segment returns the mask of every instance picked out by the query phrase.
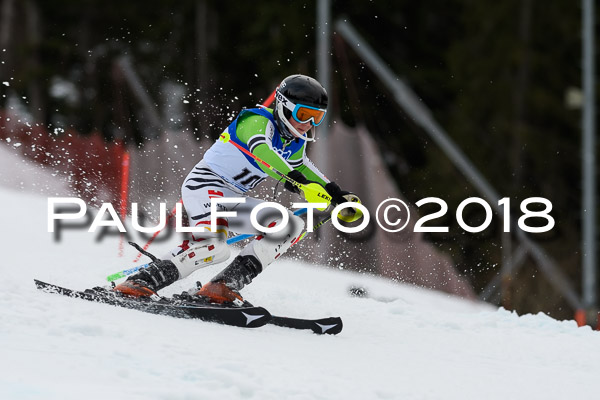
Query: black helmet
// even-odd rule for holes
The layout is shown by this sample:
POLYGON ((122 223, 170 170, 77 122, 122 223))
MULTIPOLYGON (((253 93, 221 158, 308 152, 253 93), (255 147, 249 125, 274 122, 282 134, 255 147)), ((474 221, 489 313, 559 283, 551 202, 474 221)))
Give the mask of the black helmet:
POLYGON ((288 120, 292 117, 297 121, 302 123, 311 122, 313 126, 317 126, 321 124, 327 111, 328 99, 327 92, 317 80, 308 76, 298 74, 289 76, 283 80, 276 90, 274 116, 279 130, 282 136, 289 140, 297 138, 308 141, 314 140, 314 135, 308 138, 308 132, 305 134, 300 134, 292 125, 288 120))

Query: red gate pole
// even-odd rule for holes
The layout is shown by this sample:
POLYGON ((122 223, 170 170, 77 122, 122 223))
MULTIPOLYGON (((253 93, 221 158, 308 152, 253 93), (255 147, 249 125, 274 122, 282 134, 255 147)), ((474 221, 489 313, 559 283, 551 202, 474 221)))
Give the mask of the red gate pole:
MULTIPOLYGON (((127 214, 127 206, 129 187, 130 160, 130 156, 125 146, 123 140, 120 144, 120 148, 122 149, 121 172, 120 200, 120 216, 122 221, 125 221, 127 214)), ((121 232, 119 243, 119 257, 123 257, 124 253, 124 238, 125 234, 121 232)))

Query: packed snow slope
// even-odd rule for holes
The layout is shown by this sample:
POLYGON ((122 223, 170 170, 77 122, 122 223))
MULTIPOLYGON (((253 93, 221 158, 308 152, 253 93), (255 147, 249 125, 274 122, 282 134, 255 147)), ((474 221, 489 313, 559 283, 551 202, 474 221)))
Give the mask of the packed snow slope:
MULTIPOLYGON (((312 318, 342 316, 345 328, 339 336, 325 336, 268 325, 257 329, 236 328, 194 320, 180 320, 38 292, 32 284, 35 278, 77 289, 103 284, 104 276, 130 266, 136 252, 128 248, 124 258, 118 258, 116 237, 95 243, 96 235, 80 231, 66 231, 58 244, 47 230, 47 199, 0 188, 0 203, 3 207, 0 314, 0 399, 182 399, 546 399, 589 397, 598 390, 600 335, 588 328, 577 328, 574 322, 560 322, 543 315, 518 316, 514 313, 365 275, 285 260, 273 264, 242 293, 255 304, 266 307, 274 314, 312 318), (349 286, 365 286, 372 298, 353 298, 348 295, 349 286)), ((205 281, 223 265, 199 271, 168 289, 168 294, 190 288, 196 280, 205 281)), ((151 247, 160 255, 171 243, 151 247)))

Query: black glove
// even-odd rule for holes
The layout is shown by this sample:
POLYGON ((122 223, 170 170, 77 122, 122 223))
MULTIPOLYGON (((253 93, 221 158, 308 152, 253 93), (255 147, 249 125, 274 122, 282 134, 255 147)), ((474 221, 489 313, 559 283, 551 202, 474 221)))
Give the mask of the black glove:
MULTIPOLYGON (((325 189, 332 198, 331 202, 331 206, 334 207, 340 204, 348 202, 361 204, 360 198, 354 194, 350 192, 342 190, 336 183, 332 182, 325 185, 325 189)), ((363 213, 359 209, 348 207, 343 209, 342 209, 338 215, 338 219, 347 222, 353 222, 363 218, 363 213)))
POLYGON ((335 182, 330 182, 325 185, 325 189, 331 197, 333 201, 330 201, 336 205, 349 201, 343 196, 350 194, 350 192, 342 190, 335 182))
MULTIPOLYGON (((296 170, 292 170, 286 175, 290 178, 297 182, 303 184, 307 184, 311 182, 300 172, 296 170)), ((296 186, 286 180, 284 186, 284 188, 294 193, 299 194, 300 194, 300 189, 296 186)))

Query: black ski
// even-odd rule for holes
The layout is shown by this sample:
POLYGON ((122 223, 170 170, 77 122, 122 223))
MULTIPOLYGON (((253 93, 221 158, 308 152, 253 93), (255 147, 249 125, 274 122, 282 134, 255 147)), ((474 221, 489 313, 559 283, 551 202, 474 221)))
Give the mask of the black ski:
MULTIPOLYGON (((285 317, 272 315, 271 319, 268 323, 278 326, 302 330, 310 330, 317 334, 337 334, 341 332, 343 325, 341 318, 337 317, 331 317, 313 320, 311 319, 305 319, 285 317)), ((193 304, 206 305, 212 305, 201 298, 196 296, 191 296, 186 292, 179 294, 172 295, 174 299, 183 299, 193 304)), ((252 304, 247 301, 244 304, 251 306, 252 304)))
POLYGON ((40 281, 34 280, 37 288, 45 292, 59 294, 75 298, 137 310, 149 313, 169 316, 177 318, 198 319, 206 321, 241 327, 253 328, 262 326, 271 321, 271 315, 267 310, 261 307, 240 307, 232 308, 212 306, 202 306, 181 301, 163 298, 158 300, 146 299, 137 299, 121 296, 102 288, 90 289, 83 291, 76 291, 40 281))
POLYGON ((273 316, 269 323, 279 326, 297 329, 302 329, 311 330, 315 333, 320 334, 337 334, 342 331, 343 325, 341 318, 337 317, 332 317, 314 320, 302 319, 285 317, 273 316))
POLYGON ((156 300, 146 298, 138 299, 122 296, 103 288, 88 289, 84 291, 78 291, 51 284, 34 279, 37 288, 43 292, 60 294, 70 297, 137 310, 150 313, 169 316, 177 318, 198 319, 211 322, 216 322, 233 326, 255 328, 269 323, 277 326, 311 331, 317 334, 339 334, 343 327, 341 318, 333 317, 313 320, 276 316, 272 316, 265 308, 253 306, 246 301, 247 306, 238 307, 217 305, 196 299, 192 300, 190 296, 176 295, 172 298, 161 297, 156 300))

